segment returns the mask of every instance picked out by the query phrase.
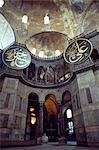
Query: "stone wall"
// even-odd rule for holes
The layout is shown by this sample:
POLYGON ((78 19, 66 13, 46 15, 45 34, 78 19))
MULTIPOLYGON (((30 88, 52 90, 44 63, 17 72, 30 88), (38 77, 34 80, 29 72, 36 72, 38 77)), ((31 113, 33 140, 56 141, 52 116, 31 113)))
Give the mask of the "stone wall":
POLYGON ((0 94, 1 110, 0 109, 1 115, 1 129, 2 127, 1 134, 1 140, 5 139, 12 140, 24 140, 25 131, 26 125, 26 121, 28 102, 28 97, 30 93, 35 93, 38 95, 39 99, 40 107, 40 111, 38 121, 37 129, 35 129, 39 132, 37 132, 37 136, 43 133, 43 104, 45 100, 46 95, 49 94, 54 94, 56 97, 58 105, 59 104, 60 104, 62 99, 62 95, 65 90, 71 90, 68 88, 70 88, 69 86, 59 87, 61 88, 49 89, 43 89, 35 88, 25 85, 19 81, 19 79, 5 77, 2 90, 0 94), (5 122, 6 124, 6 125, 4 124, 5 122))
POLYGON ((80 145, 86 145, 86 136, 85 132, 84 119, 81 107, 81 103, 80 99, 79 90, 77 78, 76 77, 72 83, 71 82, 72 100, 71 98, 72 102, 73 112, 74 121, 74 125, 76 136, 76 140, 79 146, 80 145))
MULTIPOLYGON (((99 71, 93 72, 93 70, 90 70, 85 72, 77 74, 77 79, 79 91, 81 107, 81 109, 76 113, 81 114, 79 121, 83 118, 84 132, 83 130, 80 132, 84 133, 81 135, 83 135, 80 140, 81 140, 81 143, 85 137, 85 141, 87 145, 91 146, 92 145, 99 145, 99 121, 98 117, 99 109, 99 95, 98 90, 99 92, 99 87, 97 86, 99 78, 97 72, 99 71), (84 135, 85 132, 85 136, 84 135)), ((80 124, 82 123, 77 123, 80 124)), ((81 131, 81 128, 80 129, 81 131)))
MULTIPOLYGON (((26 120, 28 103, 28 97, 30 93, 36 93, 38 96, 38 98, 40 106, 40 111, 38 119, 38 122, 36 130, 38 131, 36 136, 38 136, 43 133, 43 104, 45 100, 45 98, 47 94, 54 94, 61 109, 62 94, 67 90, 70 91, 71 95, 71 100, 73 109, 74 125, 75 128, 76 138, 78 145, 99 145, 99 118, 98 120, 99 108, 99 70, 93 71, 94 70, 90 70, 82 73, 78 73, 73 81, 68 85, 66 85, 62 87, 58 87, 53 89, 41 88, 34 88, 26 85, 22 83, 18 79, 5 77, 4 80, 0 95, 0 111, 1 115, 0 119, 1 135, 1 140, 24 140, 26 124, 26 120)), ((60 134, 60 130, 58 127, 58 131, 60 134)))

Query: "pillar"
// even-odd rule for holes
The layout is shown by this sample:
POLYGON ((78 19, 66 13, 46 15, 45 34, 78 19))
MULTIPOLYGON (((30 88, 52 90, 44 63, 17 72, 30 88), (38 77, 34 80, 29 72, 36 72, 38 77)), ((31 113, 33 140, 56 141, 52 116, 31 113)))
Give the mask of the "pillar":
POLYGON ((40 103, 39 116, 39 134, 40 136, 43 135, 43 103, 41 101, 40 103))
POLYGON ((82 144, 90 146, 99 146, 99 112, 99 86, 96 85, 96 78, 98 83, 99 83, 99 74, 95 79, 95 75, 93 71, 94 70, 90 70, 85 72, 77 74, 77 78, 78 88, 79 93, 78 98, 76 95, 76 111, 75 115, 76 131, 76 135, 78 143, 78 144, 82 144))
POLYGON ((9 139, 11 140, 15 140, 14 129, 13 131, 15 124, 15 108, 17 97, 17 90, 19 81, 18 79, 8 78, 6 77, 4 80, 3 88, 0 96, 0 100, 2 101, 2 105, 1 103, 2 106, 0 111, 2 115, 1 114, 2 118, 2 122, 1 137, 0 135, 2 141, 2 139, 5 140, 7 139, 8 141, 9 139))

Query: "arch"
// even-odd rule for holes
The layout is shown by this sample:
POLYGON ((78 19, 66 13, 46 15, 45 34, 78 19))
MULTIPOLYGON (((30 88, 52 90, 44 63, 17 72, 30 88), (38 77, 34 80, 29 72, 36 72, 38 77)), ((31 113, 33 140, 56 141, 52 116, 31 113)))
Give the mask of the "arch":
POLYGON ((55 95, 53 94, 49 94, 45 96, 45 100, 44 104, 49 114, 57 114, 58 112, 58 106, 55 95))
POLYGON ((34 100, 32 101, 37 100, 38 102, 38 95, 35 93, 31 92, 28 96, 29 101, 30 100, 34 100))
POLYGON ((28 79, 32 80, 35 76, 35 64, 33 63, 31 63, 28 68, 28 79))
POLYGON ((49 141, 54 141, 58 139, 58 106, 55 95, 53 94, 49 94, 45 96, 44 108, 44 109, 43 113, 44 111, 43 125, 44 133, 46 133, 48 135, 49 139, 49 141))
POLYGON ((72 118, 72 112, 70 108, 66 110, 66 114, 67 118, 72 118))
POLYGON ((42 66, 41 65, 38 69, 37 76, 38 81, 43 82, 41 81, 45 82, 45 68, 42 66))
POLYGON ((28 95, 28 103, 27 114, 26 123, 25 138, 27 140, 32 140, 36 137, 38 133, 36 132, 38 132, 37 129, 38 120, 39 108, 38 95, 36 93, 32 92, 28 95))
POLYGON ((39 108, 38 95, 37 94, 32 92, 32 94, 31 92, 28 96, 28 106, 29 108, 33 106, 34 106, 34 113, 36 113, 36 116, 39 112, 39 108))
POLYGON ((60 82, 60 78, 64 77, 63 78, 62 81, 64 81, 65 80, 64 75, 64 71, 63 67, 64 69, 63 65, 59 65, 61 64, 57 65, 56 64, 55 70, 57 77, 57 82, 60 82))
POLYGON ((71 94, 67 89, 62 95, 62 99, 61 104, 64 105, 68 102, 71 101, 71 94))
POLYGON ((50 83, 54 83, 54 70, 52 66, 50 66, 46 68, 46 72, 45 77, 47 82, 50 83))
POLYGON ((93 49, 92 54, 91 52, 91 57, 95 62, 98 58, 99 60, 99 53, 97 49, 93 49))
POLYGON ((64 133, 67 141, 75 141, 76 139, 74 125, 73 116, 72 105, 69 104, 67 108, 65 108, 64 115, 64 133))

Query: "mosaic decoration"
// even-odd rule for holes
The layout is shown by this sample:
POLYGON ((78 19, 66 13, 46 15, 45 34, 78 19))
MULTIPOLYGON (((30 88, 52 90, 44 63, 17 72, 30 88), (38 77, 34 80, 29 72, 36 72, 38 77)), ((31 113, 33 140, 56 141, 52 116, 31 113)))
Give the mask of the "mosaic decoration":
POLYGON ((11 68, 14 69, 23 69, 27 67, 28 67, 31 62, 31 56, 29 52, 24 47, 20 46, 14 46, 10 48, 3 52, 3 61, 5 64, 6 65, 11 68))
POLYGON ((79 63, 86 60, 90 55, 92 51, 93 47, 91 42, 89 40, 82 38, 78 38, 80 39, 77 39, 70 44, 67 48, 64 53, 64 58, 66 62, 71 64, 75 63, 79 63))

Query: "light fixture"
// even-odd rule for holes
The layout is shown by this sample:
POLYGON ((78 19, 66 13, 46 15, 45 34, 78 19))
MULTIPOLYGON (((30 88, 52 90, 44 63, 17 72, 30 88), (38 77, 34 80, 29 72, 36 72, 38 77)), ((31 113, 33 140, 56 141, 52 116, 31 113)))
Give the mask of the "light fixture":
POLYGON ((50 20, 49 19, 49 15, 45 15, 44 20, 44 24, 47 24, 45 25, 49 24, 50 20))
POLYGON ((67 118, 72 118, 72 113, 71 109, 67 109, 66 115, 67 113, 67 118))
POLYGON ((31 119, 31 123, 33 126, 36 122, 36 117, 33 117, 32 115, 31 119))
POLYGON ((35 55, 36 53, 36 48, 32 48, 31 53, 35 55))
POLYGON ((37 115, 35 113, 31 113, 31 117, 32 115, 33 117, 37 115))
POLYGON ((28 16, 27 15, 23 15, 22 19, 22 23, 23 23, 27 24, 28 22, 28 16))
POLYGON ((44 57, 44 51, 40 51, 39 53, 39 57, 44 57))
POLYGON ((56 50, 55 52, 55 56, 59 56, 61 54, 59 50, 56 50))
POLYGON ((67 79, 71 77, 69 76, 72 74, 68 73, 66 74, 65 75, 66 80, 67 79))
POLYGON ((34 111, 34 108, 30 108, 30 112, 34 111))
POLYGON ((0 0, 0 7, 3 7, 4 3, 4 0, 0 0))

